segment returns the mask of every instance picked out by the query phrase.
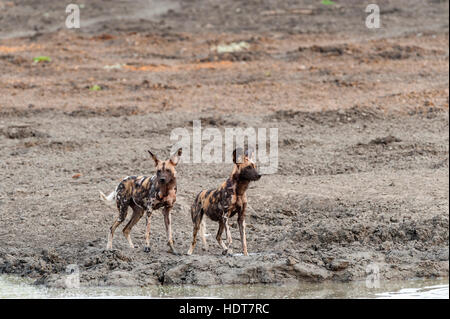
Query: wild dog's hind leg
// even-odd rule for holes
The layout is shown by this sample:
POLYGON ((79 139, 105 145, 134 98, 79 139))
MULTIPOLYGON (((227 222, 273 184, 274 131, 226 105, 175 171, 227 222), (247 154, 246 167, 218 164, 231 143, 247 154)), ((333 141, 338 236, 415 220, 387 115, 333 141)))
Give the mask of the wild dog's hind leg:
POLYGON ((117 201, 117 206, 119 211, 119 215, 118 217, 110 228, 110 231, 108 237, 108 241, 106 249, 112 250, 112 243, 114 235, 114 233, 116 229, 125 219, 127 215, 128 207, 128 203, 122 202, 117 201))
POLYGON ((123 230, 123 233, 128 242, 130 247, 133 248, 137 248, 133 243, 131 239, 130 233, 133 226, 140 220, 144 213, 143 209, 135 205, 132 205, 133 213, 133 214, 130 220, 123 230))
MULTIPOLYGON (((202 229, 201 231, 203 220, 202 222, 203 216, 202 212, 193 218, 193 239, 189 250, 187 254, 190 255, 192 254, 195 248, 197 240, 197 234, 200 229, 201 237, 202 235, 202 229)), ((207 242, 205 241, 204 241, 205 243, 207 242)), ((204 233, 203 236, 204 238, 204 233)))
POLYGON ((145 239, 145 243, 144 252, 150 252, 150 231, 151 219, 152 211, 150 210, 146 212, 146 226, 145 239))
POLYGON ((228 221, 228 218, 225 222, 225 226, 226 236, 228 248, 228 253, 232 254, 231 244, 232 246, 232 240, 230 228, 228 221))
POLYGON ((223 243, 222 238, 223 231, 225 230, 226 226, 226 219, 223 219, 219 221, 219 228, 216 237, 216 239, 223 250, 222 254, 223 253, 225 255, 229 253, 227 246, 223 243))
POLYGON ((208 250, 208 246, 205 235, 206 230, 206 226, 205 219, 202 219, 202 220, 200 224, 200 234, 203 244, 203 250, 206 251, 208 250))

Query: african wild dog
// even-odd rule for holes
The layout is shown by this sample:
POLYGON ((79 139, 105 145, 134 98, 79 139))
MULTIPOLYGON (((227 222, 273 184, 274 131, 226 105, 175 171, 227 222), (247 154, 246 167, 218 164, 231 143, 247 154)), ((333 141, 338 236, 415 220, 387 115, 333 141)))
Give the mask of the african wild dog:
POLYGON ((245 213, 247 204, 246 191, 250 182, 259 180, 261 177, 256 168, 254 161, 254 151, 248 150, 244 153, 242 149, 238 148, 233 151, 233 161, 235 164, 230 177, 217 189, 204 190, 198 194, 191 208, 191 215, 194 226, 193 231, 193 241, 187 254, 191 255, 196 245, 197 233, 199 231, 206 250, 205 227, 203 218, 206 214, 210 219, 219 223, 219 228, 217 234, 216 239, 223 250, 224 255, 232 253, 230 249, 222 242, 222 234, 225 229, 226 232, 227 242, 230 247, 232 242, 231 233, 229 228, 228 219, 237 213, 241 240, 242 244, 243 254, 248 255, 247 249, 245 227, 245 213))
POLYGON ((123 179, 112 193, 107 197, 100 191, 101 197, 105 202, 112 202, 115 198, 117 207, 119 211, 119 215, 110 229, 108 238, 107 249, 112 249, 112 242, 115 230, 125 219, 127 215, 128 207, 132 208, 133 214, 128 224, 124 227, 123 232, 131 248, 135 248, 132 242, 130 235, 131 229, 141 218, 145 212, 147 221, 146 226, 144 252, 150 252, 150 222, 152 211, 163 207, 164 220, 168 239, 168 244, 172 253, 176 253, 173 244, 171 225, 171 210, 176 200, 177 185, 176 180, 176 172, 175 168, 178 163, 183 150, 181 148, 166 161, 160 161, 152 152, 148 151, 155 163, 156 170, 156 174, 151 177, 141 176, 130 176, 123 179))

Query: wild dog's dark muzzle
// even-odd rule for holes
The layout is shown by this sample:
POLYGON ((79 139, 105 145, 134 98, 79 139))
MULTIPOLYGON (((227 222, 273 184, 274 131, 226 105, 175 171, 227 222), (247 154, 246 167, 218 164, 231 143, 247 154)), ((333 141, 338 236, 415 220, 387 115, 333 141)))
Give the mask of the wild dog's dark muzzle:
POLYGON ((240 179, 250 181, 256 181, 260 179, 261 178, 261 174, 255 169, 253 168, 249 168, 251 169, 244 169, 240 174, 240 179))

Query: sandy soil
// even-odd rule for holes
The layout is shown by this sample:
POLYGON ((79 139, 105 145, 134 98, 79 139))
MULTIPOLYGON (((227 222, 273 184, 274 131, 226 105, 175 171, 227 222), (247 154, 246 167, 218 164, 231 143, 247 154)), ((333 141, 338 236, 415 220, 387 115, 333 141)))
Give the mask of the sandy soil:
MULTIPOLYGON (((113 0, 108 8, 93 0, 86 7, 85 25, 78 31, 63 29, 64 5, 50 1, 0 1, 0 8, 8 14, 0 16, 0 234, 0 272, 37 278, 37 283, 62 286, 67 264, 79 264, 83 285, 107 285, 281 283, 290 281, 357 280, 366 278, 370 265, 377 264, 383 279, 448 276, 449 173, 448 88, 449 81, 448 2, 382 1, 382 30, 366 30, 364 5, 323 6, 317 1, 137 1, 132 4, 113 0), (193 256, 168 254, 162 214, 153 214, 152 253, 143 253, 144 221, 135 226, 132 235, 139 248, 130 250, 119 230, 114 241, 115 251, 105 251, 107 233, 116 213, 99 201, 98 190, 112 191, 122 177, 129 175, 151 175, 154 169, 145 152, 149 148, 166 158, 171 147, 170 132, 175 127, 191 128, 194 119, 201 119, 203 127, 277 127, 279 131, 279 173, 265 176, 249 188, 248 245, 251 256, 223 256, 214 239, 217 225, 207 222, 210 249, 207 253, 198 246, 193 256), (212 49, 217 44, 247 41, 249 48, 240 52, 219 54, 212 49), (36 56, 51 56, 51 62, 32 63, 36 56), (90 89, 95 85, 102 87, 98 92, 90 89)), ((230 164, 203 165, 182 163, 178 169, 178 198, 173 213, 175 245, 181 253, 187 251, 191 239, 190 204, 201 189, 218 186, 231 172, 230 164)), ((236 220, 231 221, 234 253, 241 252, 236 220)))

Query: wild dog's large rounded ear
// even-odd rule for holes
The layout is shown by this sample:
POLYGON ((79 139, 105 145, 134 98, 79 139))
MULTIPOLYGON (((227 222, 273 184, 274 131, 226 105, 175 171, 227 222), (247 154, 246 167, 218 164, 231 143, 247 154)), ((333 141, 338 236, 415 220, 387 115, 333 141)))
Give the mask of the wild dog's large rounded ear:
POLYGON ((148 151, 148 152, 154 161, 155 162, 155 166, 158 166, 159 162, 160 162, 158 158, 149 150, 148 151))
POLYGON ((253 162, 255 161, 255 152, 253 148, 251 147, 249 147, 245 152, 245 156, 250 160, 253 162))
POLYGON ((243 157, 244 153, 242 148, 238 147, 233 152, 233 161, 236 165, 237 164, 243 163, 243 157))
POLYGON ((175 167, 179 162, 180 158, 182 154, 182 148, 180 148, 171 156, 170 161, 175 167))

